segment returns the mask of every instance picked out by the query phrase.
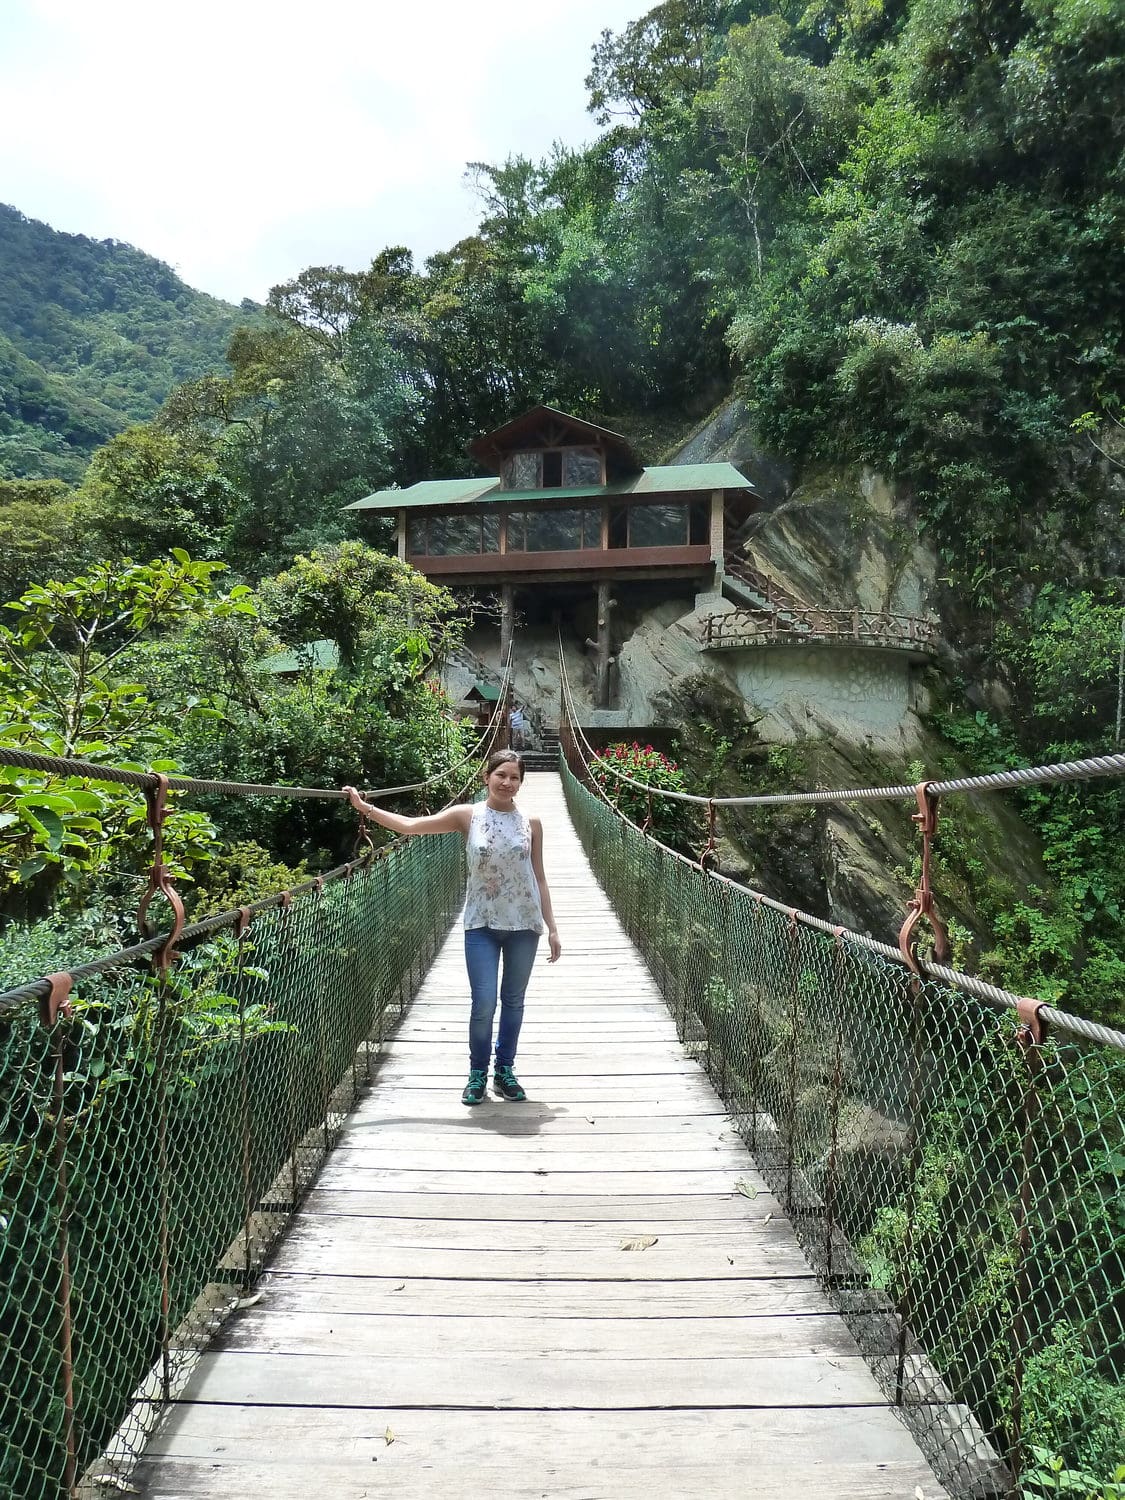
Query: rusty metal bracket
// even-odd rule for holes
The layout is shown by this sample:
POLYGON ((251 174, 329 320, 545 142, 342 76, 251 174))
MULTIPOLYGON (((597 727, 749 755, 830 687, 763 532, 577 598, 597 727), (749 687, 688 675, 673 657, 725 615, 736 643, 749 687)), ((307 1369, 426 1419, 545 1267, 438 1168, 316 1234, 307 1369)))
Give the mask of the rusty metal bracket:
POLYGON ((1026 998, 1019 998, 1016 1008, 1018 1020, 1016 1038, 1020 1045, 1025 1049, 1042 1044, 1045 1038, 1045 1026, 1040 1013, 1047 1002, 1026 998))
POLYGON ((57 972, 47 976, 50 988, 47 994, 41 998, 39 1008, 40 1020, 44 1027, 53 1027, 60 1016, 68 1020, 73 1014, 70 996, 73 983, 72 975, 68 972, 57 972))
POLYGON ((376 851, 376 847, 368 826, 368 820, 359 812, 357 834, 352 853, 352 861, 370 858, 376 851), (366 844, 366 851, 362 848, 366 844))
POLYGON ((641 832, 647 835, 651 830, 654 822, 652 793, 651 791, 646 794, 647 806, 646 814, 641 826, 641 832))
POLYGON ((137 915, 137 929, 146 936, 150 935, 146 920, 149 904, 157 893, 163 895, 173 912, 173 926, 163 947, 154 954, 152 960, 154 968, 163 971, 169 967, 175 955, 174 950, 184 925, 185 917, 183 902, 171 881, 170 867, 163 862, 163 833, 167 813, 168 777, 157 774, 157 786, 145 789, 148 823, 153 835, 153 861, 146 888, 141 898, 137 915))
POLYGON ((911 819, 919 825, 923 841, 921 875, 914 896, 908 904, 908 914, 899 932, 898 945, 904 960, 915 975, 921 977, 922 973, 915 947, 915 931, 924 916, 929 923, 934 936, 934 958, 941 964, 949 957, 950 947, 947 927, 936 911, 931 878, 932 846, 937 827, 939 798, 931 789, 931 782, 921 782, 915 788, 918 810, 911 819))

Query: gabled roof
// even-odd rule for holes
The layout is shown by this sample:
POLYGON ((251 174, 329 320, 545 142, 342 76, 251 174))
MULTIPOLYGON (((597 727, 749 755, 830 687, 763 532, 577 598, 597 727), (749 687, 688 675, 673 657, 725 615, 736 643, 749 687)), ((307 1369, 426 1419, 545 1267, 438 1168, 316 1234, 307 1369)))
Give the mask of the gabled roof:
POLYGON ((753 491, 755 486, 728 463, 654 466, 604 486, 564 487, 516 491, 502 489, 498 478, 424 481, 404 489, 383 490, 351 503, 345 509, 365 510, 430 509, 501 503, 523 505, 569 499, 593 502, 605 497, 647 497, 718 490, 731 491, 753 491))
POLYGON ((552 407, 540 404, 491 432, 478 437, 469 444, 469 453, 483 465, 499 467, 500 460, 505 454, 522 449, 545 428, 555 427, 562 429, 580 443, 605 446, 614 468, 624 471, 639 470, 640 466, 627 439, 622 435, 552 407))

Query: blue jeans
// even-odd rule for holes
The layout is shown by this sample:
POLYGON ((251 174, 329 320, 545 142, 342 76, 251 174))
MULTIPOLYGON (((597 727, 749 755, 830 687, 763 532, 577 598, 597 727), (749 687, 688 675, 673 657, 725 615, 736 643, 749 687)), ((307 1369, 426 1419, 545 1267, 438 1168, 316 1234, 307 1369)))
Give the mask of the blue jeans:
POLYGON ((493 1023, 498 997, 501 1009, 495 1054, 497 1067, 513 1065, 523 1017, 525 991, 530 977, 540 934, 533 930, 504 931, 490 928, 473 928, 465 931, 465 955, 472 1000, 469 1031, 471 1069, 487 1070, 492 1045, 493 1023), (501 956, 503 960, 502 981, 500 977, 501 956))

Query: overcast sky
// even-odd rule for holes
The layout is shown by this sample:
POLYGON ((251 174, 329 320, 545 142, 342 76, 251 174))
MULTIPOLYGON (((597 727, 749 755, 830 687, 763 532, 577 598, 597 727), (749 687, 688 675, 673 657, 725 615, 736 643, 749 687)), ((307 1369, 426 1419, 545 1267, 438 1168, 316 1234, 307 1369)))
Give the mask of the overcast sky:
POLYGON ((172 264, 189 284, 227 299, 264 298, 270 286, 315 263, 361 268, 386 244, 407 244, 421 258, 472 231, 479 205, 462 179, 466 161, 543 155, 555 140, 578 146, 598 133, 585 107, 590 50, 604 26, 617 31, 656 0, 258 0, 0 0, 0 199, 60 230, 123 240, 172 264))

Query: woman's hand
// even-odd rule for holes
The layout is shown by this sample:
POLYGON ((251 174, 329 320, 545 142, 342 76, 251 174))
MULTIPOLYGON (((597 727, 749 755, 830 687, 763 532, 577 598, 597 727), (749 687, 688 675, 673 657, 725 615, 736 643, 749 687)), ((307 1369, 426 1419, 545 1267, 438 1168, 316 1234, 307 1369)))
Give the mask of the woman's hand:
POLYGON ((561 945, 557 930, 551 927, 548 932, 549 955, 548 962, 552 963, 558 960, 561 954, 561 945))
POLYGON ((364 800, 356 788, 352 786, 345 786, 342 789, 353 809, 362 814, 364 807, 364 800))

